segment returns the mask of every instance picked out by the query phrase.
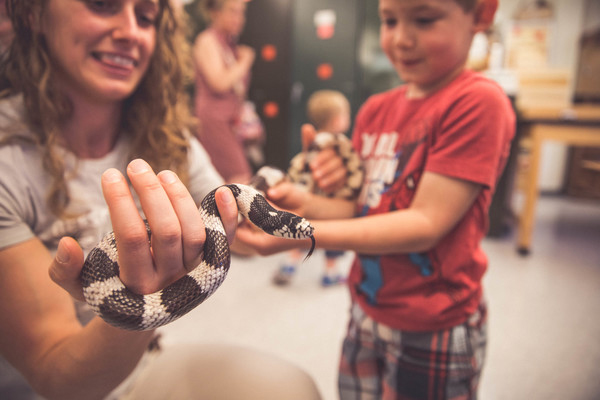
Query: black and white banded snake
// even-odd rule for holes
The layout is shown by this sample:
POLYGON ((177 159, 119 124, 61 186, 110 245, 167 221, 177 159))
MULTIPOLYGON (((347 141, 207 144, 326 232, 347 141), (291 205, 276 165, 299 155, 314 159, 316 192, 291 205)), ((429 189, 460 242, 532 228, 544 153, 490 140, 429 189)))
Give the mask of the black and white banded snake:
MULTIPOLYGON (((148 330, 162 326, 186 314, 210 296, 223 282, 229 269, 231 259, 228 241, 215 203, 215 189, 204 198, 199 209, 206 229, 206 236, 203 259, 200 264, 186 275, 165 288, 154 293, 143 295, 135 293, 126 288, 119 278, 118 257, 114 232, 109 232, 87 256, 80 277, 86 301, 94 312, 110 324, 128 330, 148 330)), ((313 228, 306 219, 290 213, 274 209, 256 189, 250 186, 238 184, 225 185, 232 191, 241 214, 262 230, 271 235, 295 239, 312 239, 312 245, 309 256, 314 246, 313 228)), ((349 162, 346 154, 339 149, 335 149, 345 162, 349 162)), ((354 171, 356 167, 347 165, 348 171, 354 171)), ((152 232, 147 224, 148 238, 152 232)), ((357 180, 349 175, 348 182, 357 180)), ((317 151, 322 147, 318 145, 312 151, 317 151)), ((360 169, 360 178, 362 178, 362 166, 360 169)))

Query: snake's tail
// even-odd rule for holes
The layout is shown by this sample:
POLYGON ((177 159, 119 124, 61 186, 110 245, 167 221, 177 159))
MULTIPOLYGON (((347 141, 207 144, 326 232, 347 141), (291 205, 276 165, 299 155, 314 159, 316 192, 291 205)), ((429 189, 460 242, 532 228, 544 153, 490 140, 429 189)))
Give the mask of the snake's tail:
POLYGON ((305 261, 309 258, 310 258, 314 251, 316 245, 316 241, 314 237, 315 236, 310 236, 311 241, 312 243, 308 253, 305 257, 303 261, 305 261))

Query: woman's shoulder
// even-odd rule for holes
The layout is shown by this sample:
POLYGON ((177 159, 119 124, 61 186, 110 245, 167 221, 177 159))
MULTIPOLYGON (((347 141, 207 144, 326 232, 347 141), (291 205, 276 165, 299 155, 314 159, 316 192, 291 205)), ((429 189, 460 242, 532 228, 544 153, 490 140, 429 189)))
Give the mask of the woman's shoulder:
POLYGON ((27 124, 25 119, 25 115, 23 99, 21 95, 17 95, 0 99, 0 148, 4 147, 9 144, 24 143, 31 143, 36 139, 27 124))

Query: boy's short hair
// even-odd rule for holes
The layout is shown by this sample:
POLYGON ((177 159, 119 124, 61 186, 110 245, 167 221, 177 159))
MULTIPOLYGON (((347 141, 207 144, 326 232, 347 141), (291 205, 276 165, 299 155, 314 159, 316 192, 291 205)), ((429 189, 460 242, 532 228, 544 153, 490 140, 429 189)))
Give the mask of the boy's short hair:
POLYGON ((341 92, 334 90, 320 90, 313 93, 309 98, 307 104, 307 115, 309 122, 313 124, 318 131, 320 129, 325 125, 334 117, 344 112, 350 112, 350 105, 348 100, 341 92))

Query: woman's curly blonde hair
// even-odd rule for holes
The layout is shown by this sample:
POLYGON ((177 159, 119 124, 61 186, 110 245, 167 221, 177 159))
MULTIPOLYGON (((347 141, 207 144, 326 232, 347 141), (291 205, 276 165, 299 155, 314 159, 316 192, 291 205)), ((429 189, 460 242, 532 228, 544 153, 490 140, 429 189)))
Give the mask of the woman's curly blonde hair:
MULTIPOLYGON (((122 132, 132 136, 130 159, 143 158, 157 171, 168 169, 174 170, 184 182, 188 181, 187 139, 184 133, 189 129, 193 129, 194 121, 189 112, 189 102, 185 92, 185 86, 191 75, 188 46, 176 14, 168 0, 159 0, 160 11, 156 24, 156 47, 145 76, 135 91, 124 103, 122 123, 122 132)), ((67 188, 64 163, 55 150, 60 137, 60 123, 71 116, 73 106, 53 78, 55 74, 44 39, 34 28, 48 0, 7 0, 7 9, 15 32, 14 39, 8 51, 0 63, 0 99, 22 93, 25 110, 25 124, 33 132, 35 144, 42 150, 44 166, 53 179, 47 200, 52 211, 59 216, 65 216, 65 210, 70 198, 67 188)), ((16 139, 13 135, 4 139, 3 143, 16 139)))

